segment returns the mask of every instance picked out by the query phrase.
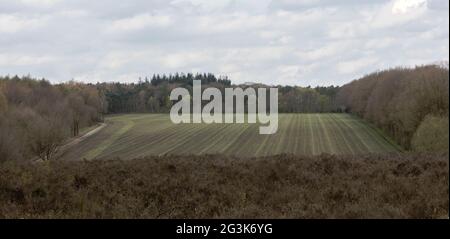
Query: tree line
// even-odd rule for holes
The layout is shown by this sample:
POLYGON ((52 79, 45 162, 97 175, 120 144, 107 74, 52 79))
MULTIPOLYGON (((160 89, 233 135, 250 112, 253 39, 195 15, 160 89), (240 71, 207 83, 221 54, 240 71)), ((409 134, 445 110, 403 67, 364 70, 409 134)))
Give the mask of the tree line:
MULTIPOLYGON (((105 98, 108 103, 108 113, 129 113, 133 112, 150 113, 168 113, 173 103, 169 97, 171 90, 177 87, 181 87, 186 88, 192 95, 192 84, 193 80, 200 80, 202 84, 202 89, 210 87, 214 87, 220 90, 224 94, 225 88, 234 87, 240 87, 245 89, 249 87, 256 88, 262 87, 269 88, 267 85, 256 84, 232 85, 230 80, 226 77, 215 77, 212 73, 198 74, 177 74, 171 75, 154 75, 150 81, 147 77, 143 80, 141 79, 136 83, 100 83, 96 85, 99 91, 106 96, 105 98)), ((317 87, 313 88, 309 87, 279 86, 274 86, 279 88, 279 112, 284 113, 305 113, 328 112, 335 112, 339 110, 336 104, 336 97, 339 87, 335 86, 325 87, 317 87)), ((207 104, 206 101, 201 103, 207 104)))
POLYGON ((353 113, 365 119, 380 128, 406 149, 425 151, 448 151, 448 134, 449 84, 449 73, 448 68, 432 65, 420 66, 413 69, 407 68, 397 68, 376 72, 354 81, 341 87, 337 96, 338 103, 342 110, 353 113), (443 145, 436 148, 437 145, 443 145))

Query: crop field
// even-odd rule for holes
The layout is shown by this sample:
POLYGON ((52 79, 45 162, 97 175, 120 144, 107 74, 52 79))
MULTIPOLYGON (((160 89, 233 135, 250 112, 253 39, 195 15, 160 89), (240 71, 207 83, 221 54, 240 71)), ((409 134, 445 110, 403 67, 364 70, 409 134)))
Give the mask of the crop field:
POLYGON ((387 153, 399 151, 399 147, 384 136, 376 129, 357 118, 347 114, 279 114, 278 132, 272 135, 259 135, 259 124, 172 124, 168 114, 129 114, 109 117, 105 121, 107 126, 94 135, 72 147, 61 156, 65 159, 73 159, 116 158, 129 159, 142 157, 150 155, 160 155, 171 154, 175 155, 198 154, 222 154, 232 156, 246 157, 275 155, 283 153, 301 155, 318 155, 323 153, 352 155, 370 153, 387 153))

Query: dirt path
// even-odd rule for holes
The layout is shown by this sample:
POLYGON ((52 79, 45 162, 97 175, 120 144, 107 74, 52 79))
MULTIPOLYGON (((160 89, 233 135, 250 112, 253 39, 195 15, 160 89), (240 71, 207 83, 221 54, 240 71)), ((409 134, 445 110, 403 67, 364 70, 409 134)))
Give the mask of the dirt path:
POLYGON ((71 140, 63 145, 59 147, 58 152, 58 156, 62 156, 65 152, 73 146, 83 141, 89 137, 95 134, 105 127, 106 127, 107 124, 105 123, 101 123, 99 126, 92 130, 86 133, 79 137, 77 137, 71 140))
POLYGON ((95 158, 102 153, 105 149, 109 148, 112 144, 124 134, 134 126, 134 121, 130 120, 131 121, 126 121, 124 125, 112 134, 105 140, 97 144, 96 143, 96 147, 86 152, 83 156, 83 158, 90 160, 95 158))

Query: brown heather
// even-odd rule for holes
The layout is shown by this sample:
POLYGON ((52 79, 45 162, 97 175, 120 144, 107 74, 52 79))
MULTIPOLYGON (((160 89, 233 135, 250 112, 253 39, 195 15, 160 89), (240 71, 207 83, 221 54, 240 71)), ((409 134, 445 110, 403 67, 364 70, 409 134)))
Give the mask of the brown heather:
POLYGON ((324 155, 307 157, 283 155, 260 158, 243 159, 216 155, 194 156, 172 156, 150 157, 132 160, 52 161, 41 163, 22 163, 15 161, 4 162, 0 167, 0 218, 448 218, 449 206, 449 154, 430 155, 410 154, 393 154, 389 155, 341 156, 324 155))

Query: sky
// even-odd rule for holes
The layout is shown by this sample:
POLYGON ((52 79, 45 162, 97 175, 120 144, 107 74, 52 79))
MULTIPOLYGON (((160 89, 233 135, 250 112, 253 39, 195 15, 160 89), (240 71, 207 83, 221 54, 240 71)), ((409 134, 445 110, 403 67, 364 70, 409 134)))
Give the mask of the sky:
POLYGON ((87 82, 135 82, 140 78, 156 74, 182 72, 208 72, 229 77, 233 83, 256 82, 272 85, 341 85, 375 71, 400 66, 408 67, 449 60, 449 0, 441 0, 238 0, 116 0, 0 0, 0 75, 30 75, 34 77, 43 77, 55 83, 73 80, 87 82))

